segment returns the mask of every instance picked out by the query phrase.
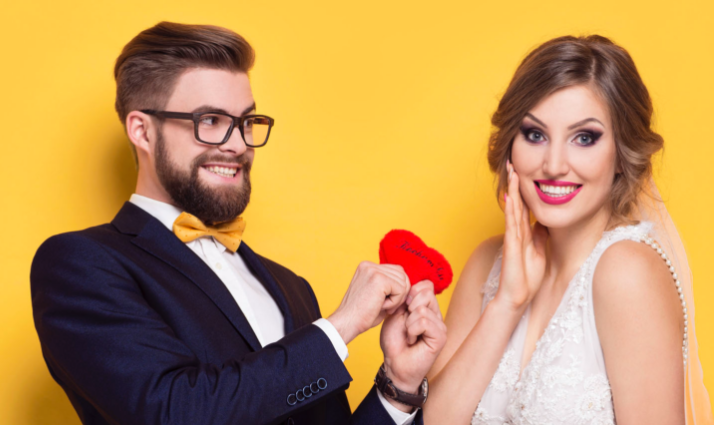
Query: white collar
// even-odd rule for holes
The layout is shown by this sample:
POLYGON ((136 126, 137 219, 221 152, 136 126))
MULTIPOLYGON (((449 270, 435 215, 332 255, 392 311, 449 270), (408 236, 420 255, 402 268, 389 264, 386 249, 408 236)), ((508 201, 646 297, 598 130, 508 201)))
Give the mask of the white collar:
POLYGON ((171 231, 173 231, 173 223, 183 211, 170 204, 163 202, 134 193, 130 197, 129 201, 144 210, 158 220, 171 231))
MULTIPOLYGON (((129 202, 133 203, 151 215, 159 221, 173 233, 173 225, 175 221, 182 212, 182 210, 170 204, 163 202, 134 193, 130 197, 129 202)), ((220 252, 224 252, 226 248, 212 237, 208 237, 206 241, 214 243, 220 252)))

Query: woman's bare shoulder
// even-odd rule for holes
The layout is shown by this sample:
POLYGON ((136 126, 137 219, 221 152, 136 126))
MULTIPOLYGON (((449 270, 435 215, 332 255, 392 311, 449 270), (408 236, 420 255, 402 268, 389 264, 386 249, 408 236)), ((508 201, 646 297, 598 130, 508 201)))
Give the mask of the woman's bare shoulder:
POLYGON ((615 403, 616 416, 624 422, 635 423, 641 418, 643 406, 651 406, 654 399, 658 402, 647 413, 667 419, 658 423, 681 423, 669 419, 683 416, 683 406, 682 341, 684 333, 683 308, 671 272, 660 254, 644 243, 627 240, 615 243, 605 251, 597 265, 593 279, 593 306, 598 337, 603 352, 608 378, 615 403))
POLYGON ((605 251, 596 267, 593 279, 593 298, 595 317, 601 341, 617 337, 618 343, 611 345, 622 347, 622 339, 633 333, 658 339, 667 336, 678 339, 683 320, 681 301, 668 265, 658 253, 646 244, 629 240, 615 243, 605 251))
POLYGON ((499 235, 485 240, 477 246, 468 259, 457 282, 450 304, 450 312, 461 310, 463 308, 469 310, 473 309, 473 301, 481 299, 481 292, 500 249, 503 243, 503 235, 499 235))
POLYGON ((616 243, 609 247, 603 254, 596 267, 593 279, 593 291, 596 293, 626 295, 633 295, 640 291, 659 291, 665 296, 672 295, 674 284, 668 267, 660 255, 649 246, 643 243, 629 240, 625 240, 616 243))
POLYGON ((504 235, 498 235, 487 239, 480 243, 471 254, 467 261, 460 278, 458 282, 467 281, 469 285, 474 285, 481 289, 490 271, 503 244, 504 235))

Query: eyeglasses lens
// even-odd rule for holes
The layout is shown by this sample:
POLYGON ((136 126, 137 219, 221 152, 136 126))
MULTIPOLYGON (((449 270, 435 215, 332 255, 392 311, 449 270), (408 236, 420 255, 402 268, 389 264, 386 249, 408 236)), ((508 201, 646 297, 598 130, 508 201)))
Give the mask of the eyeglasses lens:
POLYGON ((267 140, 270 128, 270 123, 268 118, 262 117, 249 117, 243 121, 243 131, 245 143, 249 146, 262 146, 267 140))
MULTIPOLYGON (((209 143, 219 144, 223 141, 231 127, 233 121, 231 117, 219 114, 202 114, 198 122, 198 135, 200 140, 209 143)), ((251 146, 260 146, 265 143, 269 133, 270 125, 269 119, 264 117, 249 117, 243 120, 243 134, 246 145, 251 146)))
POLYGON ((204 114, 200 116, 198 123, 198 135, 200 140, 209 143, 221 143, 225 137, 231 126, 233 121, 231 117, 218 114, 204 114))

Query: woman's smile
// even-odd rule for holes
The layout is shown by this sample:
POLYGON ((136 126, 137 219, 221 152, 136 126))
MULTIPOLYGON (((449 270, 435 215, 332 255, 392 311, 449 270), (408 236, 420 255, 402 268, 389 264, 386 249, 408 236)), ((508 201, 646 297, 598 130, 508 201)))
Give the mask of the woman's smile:
POLYGON ((565 181, 543 180, 535 180, 534 183, 537 193, 542 201, 552 205, 557 205, 566 203, 573 199, 580 191, 583 185, 565 181))

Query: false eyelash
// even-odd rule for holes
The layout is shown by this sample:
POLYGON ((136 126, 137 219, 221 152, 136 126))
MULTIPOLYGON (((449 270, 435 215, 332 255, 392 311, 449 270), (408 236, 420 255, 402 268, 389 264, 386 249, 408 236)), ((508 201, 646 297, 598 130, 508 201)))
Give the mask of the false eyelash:
POLYGON ((531 141, 528 137, 529 133, 536 131, 538 132, 545 137, 543 133, 538 127, 528 126, 520 126, 520 131, 525 139, 529 142, 532 143, 538 143, 531 141))
POLYGON ((579 132, 576 138, 581 136, 581 135, 585 134, 589 135, 592 141, 586 145, 580 145, 583 146, 591 146, 595 144, 600 139, 603 134, 604 133, 596 131, 590 130, 584 130, 579 132))

